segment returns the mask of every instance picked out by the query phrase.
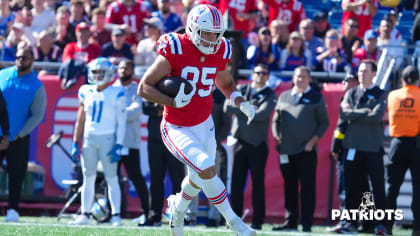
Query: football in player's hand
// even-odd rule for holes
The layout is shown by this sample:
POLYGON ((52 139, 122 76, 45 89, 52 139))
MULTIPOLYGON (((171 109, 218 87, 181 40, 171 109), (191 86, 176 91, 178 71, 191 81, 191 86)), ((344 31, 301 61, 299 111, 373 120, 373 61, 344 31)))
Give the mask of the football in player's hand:
POLYGON ((182 83, 185 83, 184 94, 188 94, 192 91, 193 87, 192 86, 187 80, 182 78, 178 76, 170 76, 162 79, 158 82, 156 86, 158 90, 167 95, 173 98, 177 95, 179 89, 182 83))

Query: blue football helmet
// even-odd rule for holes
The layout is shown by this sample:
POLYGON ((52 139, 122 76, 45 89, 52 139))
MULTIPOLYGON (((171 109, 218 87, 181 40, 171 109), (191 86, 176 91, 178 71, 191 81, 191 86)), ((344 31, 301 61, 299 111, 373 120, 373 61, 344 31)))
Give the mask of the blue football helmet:
POLYGON ((92 61, 88 64, 88 83, 93 84, 100 86, 105 84, 111 82, 113 78, 114 67, 112 63, 106 58, 102 57, 98 57, 98 58, 92 61))

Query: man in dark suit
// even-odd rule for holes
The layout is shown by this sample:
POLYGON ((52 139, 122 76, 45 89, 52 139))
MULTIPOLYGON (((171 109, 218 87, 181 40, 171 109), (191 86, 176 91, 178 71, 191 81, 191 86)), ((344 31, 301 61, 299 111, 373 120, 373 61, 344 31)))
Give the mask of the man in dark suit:
POLYGON ((263 64, 258 64, 254 69, 252 76, 252 83, 239 88, 244 98, 257 108, 254 120, 249 124, 247 124, 247 117, 242 114, 240 110, 227 102, 225 102, 225 108, 226 112, 235 114, 232 127, 232 135, 238 140, 234 147, 234 160, 232 173, 231 198, 232 207, 236 214, 242 215, 243 207, 243 192, 249 168, 251 172, 253 196, 252 202, 254 213, 251 227, 255 229, 260 229, 264 221, 265 213, 265 189, 264 185, 265 167, 268 155, 268 133, 270 117, 276 103, 276 95, 274 91, 265 85, 269 77, 269 70, 267 65, 263 64))

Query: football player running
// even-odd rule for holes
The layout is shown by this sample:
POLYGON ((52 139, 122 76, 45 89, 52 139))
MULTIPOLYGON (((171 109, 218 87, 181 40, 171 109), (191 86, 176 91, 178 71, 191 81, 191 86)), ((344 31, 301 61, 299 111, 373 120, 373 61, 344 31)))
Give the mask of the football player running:
POLYGON ((232 57, 232 48, 230 42, 222 36, 226 28, 222 25, 222 16, 218 9, 210 5, 198 5, 192 9, 188 15, 186 33, 182 34, 171 33, 163 35, 159 40, 158 56, 155 62, 145 73, 138 87, 138 95, 150 101, 163 104, 165 108, 161 125, 161 132, 164 143, 171 153, 188 167, 188 174, 182 182, 181 192, 168 198, 168 204, 170 211, 170 228, 172 235, 179 236, 183 234, 184 212, 190 202, 202 189, 209 200, 220 212, 237 235, 256 235, 255 231, 248 227, 233 211, 228 200, 225 186, 216 174, 215 161, 216 145, 214 125, 211 115, 213 101, 212 92, 215 85, 248 117, 248 123, 252 122, 255 115, 254 107, 244 100, 236 88, 231 75, 226 68, 232 57), (186 84, 182 83, 176 96, 172 98, 160 92, 155 86, 160 80, 168 75, 181 77, 185 79, 192 85, 193 90, 186 95, 184 89, 186 84))
POLYGON ((112 63, 105 58, 101 57, 94 60, 88 64, 88 80, 89 84, 81 86, 78 93, 78 97, 80 102, 76 121, 71 154, 74 161, 78 162, 78 158, 81 159, 81 164, 83 176, 83 183, 81 191, 81 214, 76 217, 70 224, 84 225, 90 222, 89 216, 94 198, 97 166, 98 161, 102 162, 104 174, 108 187, 108 194, 112 213, 111 224, 116 227, 121 225, 120 211, 121 201, 121 193, 117 175, 117 163, 121 158, 120 153, 125 134, 126 118, 126 98, 122 87, 115 87, 110 85, 113 76, 112 63), (82 139, 83 133, 83 139, 82 152, 79 151, 79 145, 82 139))

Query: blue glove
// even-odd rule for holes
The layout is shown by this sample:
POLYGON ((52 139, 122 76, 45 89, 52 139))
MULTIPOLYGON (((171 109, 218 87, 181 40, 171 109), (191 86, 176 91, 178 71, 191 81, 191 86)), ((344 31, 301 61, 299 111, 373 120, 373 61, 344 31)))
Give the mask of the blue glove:
POLYGON ((80 152, 78 143, 72 143, 71 156, 74 163, 79 164, 80 162, 80 152))
POLYGON ((121 158, 122 158, 120 154, 117 154, 121 152, 122 146, 121 144, 115 144, 113 148, 111 150, 107 155, 111 157, 111 163, 117 162, 121 160, 121 158))

